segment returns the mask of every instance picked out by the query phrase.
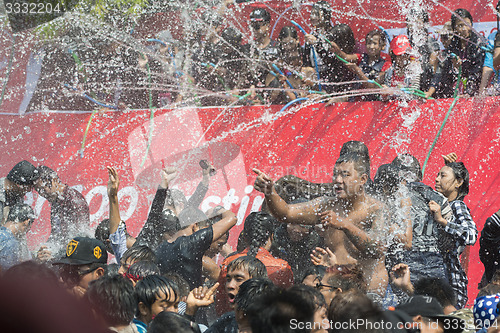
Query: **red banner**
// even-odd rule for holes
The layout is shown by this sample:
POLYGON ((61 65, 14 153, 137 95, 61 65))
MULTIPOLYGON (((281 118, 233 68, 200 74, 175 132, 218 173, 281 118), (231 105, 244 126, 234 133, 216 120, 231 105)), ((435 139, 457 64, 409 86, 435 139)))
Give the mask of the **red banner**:
MULTIPOLYGON (((372 176, 381 164, 389 162, 399 153, 408 152, 414 155, 423 163, 451 104, 451 100, 426 102, 358 103, 347 103, 326 107, 322 105, 299 105, 280 112, 281 106, 257 107, 156 110, 151 122, 149 110, 97 114, 83 113, 35 113, 24 116, 1 115, 0 139, 4 146, 0 160, 0 174, 5 175, 19 160, 26 159, 36 165, 44 164, 56 170, 64 182, 79 189, 90 203, 91 223, 88 229, 93 230, 99 221, 109 216, 106 193, 107 173, 105 167, 109 165, 117 167, 121 177, 120 200, 122 215, 132 235, 136 235, 144 224, 152 198, 159 181, 159 170, 164 165, 176 165, 180 170, 180 175, 173 185, 190 196, 201 179, 200 159, 210 160, 218 170, 211 182, 209 191, 202 205, 202 210, 220 203, 237 214, 239 221, 231 234, 230 243, 234 245, 244 217, 253 210, 259 210, 263 196, 252 189, 255 176, 250 170, 256 166, 276 179, 288 173, 315 182, 331 182, 333 166, 343 142, 350 140, 361 140, 368 145, 372 159, 372 176), (82 151, 85 130, 89 128, 82 151)), ((486 218, 500 208, 500 160, 497 155, 500 148, 500 98, 460 100, 452 111, 431 153, 423 181, 432 186, 436 173, 443 164, 441 154, 456 152, 471 173, 471 190, 466 200, 480 231, 486 218)), ((30 248, 35 249, 48 238, 50 230, 49 205, 35 193, 28 196, 28 200, 40 215, 28 236, 30 248)), ((478 244, 472 248, 468 273, 471 298, 475 296, 477 284, 483 272, 483 267, 478 258, 478 244)))

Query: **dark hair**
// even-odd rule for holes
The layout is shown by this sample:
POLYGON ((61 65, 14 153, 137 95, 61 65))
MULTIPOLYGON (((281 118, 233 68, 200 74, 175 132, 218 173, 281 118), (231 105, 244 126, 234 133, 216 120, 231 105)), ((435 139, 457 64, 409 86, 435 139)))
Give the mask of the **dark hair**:
POLYGON ((108 219, 103 219, 98 225, 95 230, 94 234, 95 238, 101 241, 105 246, 107 251, 111 253, 115 253, 114 252, 112 248, 109 243, 110 242, 105 242, 109 239, 110 233, 109 224, 110 220, 108 219))
POLYGON ((163 311, 156 316, 151 323, 148 329, 147 333, 199 333, 200 330, 197 324, 189 320, 183 316, 177 313, 171 312, 163 311))
POLYGON ((348 141, 344 142, 342 146, 339 154, 340 156, 344 155, 348 153, 358 153, 367 156, 369 159, 369 151, 367 146, 361 141, 350 140, 352 141, 348 141))
POLYGON ((258 259, 254 257, 248 256, 243 256, 235 259, 228 264, 227 268, 227 272, 238 269, 242 269, 246 270, 251 278, 268 278, 267 270, 264 264, 258 259))
POLYGON ((136 243, 134 244, 140 245, 138 244, 146 245, 155 250, 164 239, 164 234, 172 235, 181 229, 181 227, 179 219, 172 210, 167 208, 167 209, 162 210, 162 212, 156 216, 156 218, 149 216, 147 220, 139 234, 136 238, 136 243))
POLYGON ((13 266, 6 270, 2 277, 3 279, 7 279, 15 282, 25 284, 23 283, 31 284, 32 282, 39 281, 50 283, 51 285, 59 287, 59 281, 56 273, 44 264, 43 263, 39 263, 33 260, 25 261, 13 266))
POLYGON ((147 276, 152 275, 160 275, 160 271, 156 263, 149 261, 137 261, 130 266, 126 273, 126 277, 133 279, 137 282, 137 281, 141 280, 147 276))
POLYGON ((369 179, 370 173, 370 169, 369 158, 364 154, 353 152, 348 152, 340 156, 335 163, 335 165, 340 165, 338 164, 344 163, 353 162, 354 168, 359 174, 360 175, 366 174, 369 179))
POLYGON ((451 285, 445 280, 441 278, 433 277, 424 277, 416 281, 414 285, 414 295, 418 295, 429 296, 436 298, 439 303, 444 307, 456 304, 456 295, 451 285))
POLYGON ((406 154, 401 154, 396 157, 391 163, 396 169, 400 178, 410 182, 415 181, 421 181, 423 177, 421 167, 419 161, 412 155, 405 153, 406 154), (409 173, 405 178, 402 173, 409 173), (408 178, 407 176, 412 176, 408 178))
POLYGON ((139 245, 135 246, 135 245, 125 251, 121 259, 124 263, 125 262, 130 259, 134 262, 141 261, 148 261, 157 262, 156 256, 155 254, 148 246, 144 245, 139 245))
POLYGON ((497 294, 500 293, 500 285, 494 283, 490 283, 480 289, 476 297, 476 299, 480 297, 497 294))
POLYGON ((297 284, 299 285, 295 285, 288 289, 289 292, 297 294, 299 298, 300 297, 314 301, 313 302, 316 310, 322 307, 328 308, 323 294, 319 290, 310 286, 302 284, 297 284))
POLYGON ((350 54, 354 52, 354 48, 356 44, 356 41, 352 30, 347 24, 338 24, 333 27, 331 31, 332 38, 332 42, 334 42, 338 45, 340 49, 346 53, 350 54))
MULTIPOLYGON (((328 319, 336 323, 357 322, 360 318, 367 327, 357 327, 356 331, 365 332, 374 332, 373 330, 369 330, 370 322, 377 321, 379 320, 382 314, 381 310, 363 293, 357 290, 350 290, 350 291, 339 293, 333 298, 328 310, 328 319)), ((337 327, 344 327, 344 329, 332 329, 331 332, 347 332, 350 330, 346 330, 344 325, 334 325, 337 327)))
POLYGON ((131 281, 119 275, 109 277, 105 276, 91 282, 86 293, 86 297, 95 313, 103 318, 107 325, 112 326, 125 325, 129 325, 133 318, 137 305, 134 295, 134 288, 131 281))
POLYGON ((192 225, 196 223, 202 223, 206 221, 208 219, 206 215, 199 209, 194 207, 188 206, 179 213, 178 217, 180 222, 181 228, 185 228, 192 225))
POLYGON ((332 267, 327 268, 327 274, 329 274, 327 281, 328 285, 332 286, 335 288, 340 288, 344 292, 352 289, 357 290, 363 293, 367 293, 367 284, 362 271, 358 264, 346 264, 344 265, 336 265, 332 267))
POLYGON ((454 175, 457 180, 461 180, 463 181, 462 185, 458 188, 458 194, 456 200, 463 200, 465 197, 469 192, 469 173, 465 166, 463 162, 453 162, 446 164, 446 166, 452 169, 454 175))
POLYGON ((296 26, 292 26, 288 25, 290 26, 284 26, 280 31, 278 38, 279 41, 281 41, 286 38, 290 37, 296 39, 298 39, 298 35, 297 30, 295 27, 296 26))
POLYGON ((221 34, 221 38, 233 47, 239 50, 242 40, 242 36, 241 32, 237 30, 232 27, 227 27, 227 28, 223 30, 221 34))
POLYGON ((180 274, 173 272, 171 272, 167 274, 162 275, 165 277, 176 284, 178 288, 180 298, 189 296, 190 288, 188 283, 180 274))
POLYGON ((391 164, 383 164, 378 168, 374 178, 374 186, 376 193, 380 195, 382 194, 391 195, 397 190, 400 180, 396 167, 391 164))
MULTIPOLYGON (((371 39, 376 36, 379 36, 380 43, 384 46, 387 42, 385 33, 382 30, 378 29, 374 29, 367 33, 366 37, 365 38, 365 42, 368 42, 368 39, 371 39)), ((353 142, 360 142, 358 141, 350 141, 353 142)), ((364 146, 364 143, 363 144, 364 146)), ((365 146, 366 148, 366 145, 365 146)), ((367 150, 368 152, 368 149, 367 150)))
POLYGON ((421 8, 411 8, 408 12, 406 20, 406 22, 410 22, 409 18, 416 18, 421 20, 425 23, 428 23, 429 21, 429 15, 427 11, 425 9, 421 8))
MULTIPOLYGON (((44 165, 41 165, 37 167, 37 170, 39 175, 39 179, 45 182, 49 182, 54 179, 58 179, 59 178, 56 172, 52 169, 44 165)), ((50 184, 47 184, 47 186, 50 186, 50 184)))
POLYGON ((246 242, 249 245, 248 256, 256 256, 258 251, 260 247, 264 246, 269 239, 273 233, 273 224, 276 220, 273 216, 268 213, 262 212, 253 212, 247 216, 244 223, 244 227, 243 231, 245 236, 246 242))
POLYGON ((330 24, 332 11, 330 3, 326 1, 322 0, 317 2, 312 5, 311 11, 313 10, 317 10, 321 12, 323 16, 324 21, 329 24, 330 24))
MULTIPOLYGON (((141 301, 149 310, 162 291, 168 299, 173 295, 175 299, 179 299, 179 293, 177 285, 172 281, 162 276, 158 275, 150 275, 137 282, 135 288, 135 292, 137 303, 138 305, 141 301)), ((137 310, 136 316, 140 316, 139 308, 137 310)))
POLYGON ((313 321, 314 311, 314 305, 311 300, 300 297, 295 293, 285 290, 278 290, 274 292, 268 293, 257 299, 249 308, 247 312, 253 333, 282 333, 287 332, 302 333, 311 332, 305 325, 301 325, 296 329, 292 329, 291 321, 295 321, 298 323, 309 323, 313 321))
POLYGON ((33 210, 32 207, 26 204, 22 203, 18 203, 12 206, 11 206, 7 217, 7 221, 10 222, 17 223, 21 223, 27 220, 29 220, 29 225, 31 225, 35 219, 35 215, 33 210))
POLYGON ((451 18, 451 25, 453 30, 455 31, 456 25, 459 20, 467 18, 471 21, 471 25, 473 23, 473 19, 471 14, 470 13, 470 12, 465 9, 461 8, 460 8, 456 10, 455 10, 452 15, 451 18), (460 17, 461 19, 458 18, 460 17))
POLYGON ((266 278, 251 278, 240 285, 237 295, 235 297, 235 303, 238 309, 239 310, 245 313, 247 312, 250 305, 254 303, 257 299, 267 293, 275 291, 277 287, 273 283, 273 282, 266 278))
POLYGON ((314 265, 316 266, 312 266, 305 271, 302 278, 301 279, 301 283, 303 283, 304 279, 308 276, 313 275, 317 277, 321 281, 326 273, 327 267, 320 265, 314 265))

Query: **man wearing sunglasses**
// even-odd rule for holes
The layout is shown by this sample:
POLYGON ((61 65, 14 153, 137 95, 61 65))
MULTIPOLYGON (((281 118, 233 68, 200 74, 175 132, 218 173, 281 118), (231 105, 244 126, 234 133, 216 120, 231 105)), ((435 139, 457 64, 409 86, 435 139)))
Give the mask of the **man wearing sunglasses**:
POLYGON ((59 260, 53 263, 53 265, 60 265, 59 270, 61 279, 68 289, 78 296, 84 296, 90 282, 96 280, 104 275, 108 257, 107 252, 103 243, 96 239, 85 237, 75 237, 67 244, 65 256, 59 260))

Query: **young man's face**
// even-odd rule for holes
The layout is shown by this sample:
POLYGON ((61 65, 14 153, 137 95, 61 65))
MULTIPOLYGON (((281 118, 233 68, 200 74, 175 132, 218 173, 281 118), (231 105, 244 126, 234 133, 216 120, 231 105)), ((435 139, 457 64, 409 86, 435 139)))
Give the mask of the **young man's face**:
POLYGON ((90 265, 61 265, 60 270, 60 275, 64 282, 68 288, 80 287, 86 290, 88 287, 89 283, 97 279, 103 275, 104 269, 100 267, 93 269, 90 268, 90 265))
POLYGON ((341 199, 348 199, 353 197, 357 195, 361 192, 362 187, 366 181, 366 175, 361 175, 355 170, 354 166, 354 162, 345 162, 343 163, 336 164, 334 168, 333 183, 336 196, 341 199))
POLYGON ((253 32, 255 39, 258 39, 269 36, 270 24, 266 22, 251 22, 251 28, 253 32))
MULTIPOLYGON (((150 309, 146 309, 145 318, 142 318, 148 323, 152 321, 158 314, 164 311, 177 313, 178 311, 179 298, 175 298, 173 291, 169 289, 169 298, 163 291, 159 291, 158 295, 156 295, 156 301, 151 305, 150 309)), ((141 304, 142 307, 142 303, 141 304)))
POLYGON ((324 20, 323 15, 321 11, 317 9, 312 9, 314 10, 311 10, 310 18, 310 22, 312 26, 316 27, 321 26, 324 20))
POLYGON ((55 179, 48 180, 44 180, 40 179, 35 183, 35 190, 43 197, 50 201, 55 199, 57 198, 57 194, 55 190, 55 179))
POLYGON ((383 48, 383 45, 381 39, 380 41, 380 36, 376 35, 374 36, 369 37, 371 38, 367 38, 366 43, 367 53, 369 57, 380 57, 380 54, 383 48))
POLYGON ((251 278, 247 270, 242 268, 238 268, 227 272, 225 288, 228 298, 231 307, 234 307, 235 296, 236 296, 239 290, 240 285, 251 278))

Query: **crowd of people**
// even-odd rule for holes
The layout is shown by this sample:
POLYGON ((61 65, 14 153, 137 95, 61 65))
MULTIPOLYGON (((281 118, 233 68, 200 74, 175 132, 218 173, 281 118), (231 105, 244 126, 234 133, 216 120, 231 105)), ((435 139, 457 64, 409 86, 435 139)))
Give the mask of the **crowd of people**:
POLYGON ((469 172, 455 153, 444 156, 444 163, 436 177, 434 188, 423 183, 419 160, 408 154, 400 154, 391 162, 380 166, 372 180, 370 174, 370 157, 367 147, 359 140, 345 142, 334 165, 332 183, 316 184, 289 174, 275 181, 261 170, 253 169, 256 176, 254 187, 266 196, 261 209, 246 216, 235 250, 228 243, 229 233, 238 221, 234 213, 219 206, 203 211, 198 208, 207 192, 214 169, 209 163, 202 166, 203 179, 188 201, 183 192, 170 186, 179 173, 173 166, 161 169, 161 179, 146 220, 136 238, 127 233, 127 222, 121 220, 118 194, 120 175, 114 167, 108 167, 109 218, 102 221, 91 236, 82 233, 88 224, 89 209, 81 194, 62 182, 55 171, 44 165, 36 167, 27 161, 20 161, 0 182, 0 210, 2 221, 0 229, 0 292, 2 296, 2 328, 12 332, 112 331, 123 332, 404 332, 499 332, 496 318, 500 311, 500 277, 499 264, 500 210, 487 220, 480 239, 480 255, 485 271, 474 306, 468 309, 468 278, 460 260, 465 247, 476 243, 479 232, 464 200, 469 192, 469 172), (51 238, 63 248, 61 252, 43 246, 32 254, 27 248, 25 236, 36 218, 32 207, 23 202, 24 195, 33 190, 50 201, 51 207, 51 238))
POLYGON ((268 9, 257 6, 248 17, 248 32, 226 19, 225 13, 232 5, 232 1, 225 1, 218 9, 210 8, 197 12, 197 28, 177 41, 169 30, 161 31, 138 45, 100 36, 81 37, 85 33, 77 28, 67 31, 67 36, 44 47, 45 56, 36 90, 30 104, 30 109, 72 110, 105 107, 117 109, 141 109, 187 105, 198 106, 284 104, 302 97, 332 103, 343 101, 382 101, 398 98, 446 98, 458 96, 473 96, 493 91, 497 81, 496 73, 500 64, 500 45, 495 31, 487 40, 473 29, 473 18, 468 10, 460 8, 454 11, 439 33, 441 44, 429 35, 430 22, 428 13, 423 9, 412 8, 407 14, 406 33, 390 38, 386 31, 378 28, 368 32, 363 46, 356 40, 352 28, 346 24, 332 25, 332 11, 328 1, 319 1, 312 4, 309 20, 303 27, 287 18, 275 41, 271 33, 275 24, 268 9))

